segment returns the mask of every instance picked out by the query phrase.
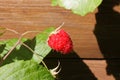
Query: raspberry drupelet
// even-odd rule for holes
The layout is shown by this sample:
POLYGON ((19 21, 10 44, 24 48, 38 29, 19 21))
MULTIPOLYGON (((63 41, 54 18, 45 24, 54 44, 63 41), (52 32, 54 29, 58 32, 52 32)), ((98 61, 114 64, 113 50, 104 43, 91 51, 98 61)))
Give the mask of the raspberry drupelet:
POLYGON ((48 39, 48 44, 52 49, 58 51, 56 52, 61 52, 63 54, 67 54, 71 52, 73 48, 73 44, 71 39, 69 35, 62 29, 55 31, 51 33, 48 39))

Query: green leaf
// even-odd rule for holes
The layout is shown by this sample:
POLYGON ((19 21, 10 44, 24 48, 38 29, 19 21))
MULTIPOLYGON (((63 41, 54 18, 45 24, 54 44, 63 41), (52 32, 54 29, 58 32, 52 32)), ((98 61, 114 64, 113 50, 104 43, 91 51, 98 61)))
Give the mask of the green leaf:
MULTIPOLYGON (((0 53, 1 57, 3 57, 15 44, 18 40, 17 38, 13 38, 15 39, 3 40, 5 41, 0 41, 0 50, 1 48, 0 53)), ((19 50, 19 47, 18 48, 19 50)))
POLYGON ((87 14, 88 13, 92 12, 101 4, 102 0, 52 0, 52 5, 55 6, 59 5, 60 7, 64 7, 65 9, 72 10, 73 13, 83 16, 87 14))
MULTIPOLYGON (((21 47, 20 43, 11 53, 7 58, 2 64, 3 65, 4 65, 17 60, 28 60, 32 58, 33 53, 28 50, 27 48, 22 45, 21 47)), ((5 56, 3 55, 6 55, 11 48, 15 45, 18 40, 19 39, 15 38, 13 39, 6 40, 4 41, 0 41, 0 56, 1 58, 5 56)), ((30 44, 33 42, 30 40, 28 40, 24 38, 23 37, 22 42, 23 42, 30 46, 30 44)), ((32 45, 33 47, 33 44, 32 45)))
POLYGON ((30 60, 26 61, 22 61, 24 60, 20 61, 17 61, 6 65, 0 68, 0 80, 55 80, 51 74, 50 71, 49 71, 44 67, 43 66, 38 64, 35 62, 30 60))
POLYGON ((52 0, 52 6, 57 6, 58 2, 58 0, 52 0))
MULTIPOLYGON (((29 49, 24 46, 20 44, 15 48, 3 63, 2 65, 4 65, 10 63, 14 61, 21 60, 28 60, 33 59, 37 62, 40 63, 46 56, 51 50, 52 49, 48 46, 47 41, 49 35, 54 29, 55 28, 50 28, 44 31, 45 32, 40 33, 34 38, 31 40, 23 38, 22 41, 23 42, 33 50, 36 54, 35 54, 29 50, 29 49)), ((1 58, 4 57, 5 53, 6 55, 10 49, 15 45, 18 40, 19 39, 8 39, 10 40, 0 41, 0 56, 1 58)))
POLYGON ((38 54, 34 54, 33 59, 39 63, 43 60, 46 56, 47 55, 50 53, 51 49, 48 45, 47 42, 47 40, 51 32, 55 30, 55 29, 51 27, 52 28, 49 28, 42 33, 38 34, 35 38, 36 45, 35 46, 35 50, 34 48, 35 53, 36 53, 38 54))

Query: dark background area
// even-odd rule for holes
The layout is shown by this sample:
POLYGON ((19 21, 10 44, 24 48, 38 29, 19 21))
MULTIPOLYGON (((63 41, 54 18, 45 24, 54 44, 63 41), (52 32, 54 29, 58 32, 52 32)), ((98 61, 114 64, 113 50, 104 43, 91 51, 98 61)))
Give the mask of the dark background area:
POLYGON ((56 53, 58 52, 51 51, 51 53, 45 58, 45 62, 49 68, 50 69, 54 68, 58 65, 58 61, 60 62, 60 66, 61 70, 59 74, 58 75, 57 79, 55 80, 97 80, 97 79, 94 75, 94 73, 92 73, 88 66, 84 63, 82 58, 81 58, 74 52, 71 53, 66 55, 62 55, 61 53, 56 53))
POLYGON ((97 22, 95 26, 94 33, 97 39, 98 43, 100 49, 102 54, 106 60, 107 65, 106 70, 107 74, 109 75, 113 75, 115 79, 116 80, 120 80, 120 65, 117 64, 120 64, 120 12, 118 12, 112 9, 116 6, 119 5, 120 5, 120 0, 103 0, 102 4, 98 7, 98 13, 96 15, 96 22, 97 22))

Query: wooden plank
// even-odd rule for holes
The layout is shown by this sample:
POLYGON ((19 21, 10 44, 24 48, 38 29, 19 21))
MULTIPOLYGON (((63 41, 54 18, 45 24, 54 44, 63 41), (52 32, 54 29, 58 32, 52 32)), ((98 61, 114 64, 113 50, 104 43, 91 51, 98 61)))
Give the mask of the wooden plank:
POLYGON ((84 60, 84 61, 89 68, 97 78, 99 80, 120 80, 120 73, 119 75, 120 71, 120 60, 119 59, 117 60, 84 60))
MULTIPOLYGON (((104 58, 102 57, 109 58, 113 56, 114 55, 112 55, 115 50, 117 52, 114 54, 118 54, 120 51, 119 46, 115 46, 114 44, 119 44, 118 42, 120 38, 118 37, 111 37, 111 35, 114 36, 119 36, 120 34, 119 21, 119 15, 116 15, 118 18, 114 18, 112 19, 116 19, 117 25, 115 24, 112 24, 108 25, 109 21, 110 23, 112 22, 111 17, 114 14, 108 14, 109 10, 105 9, 106 12, 101 13, 97 15, 97 13, 95 16, 96 11, 85 16, 84 17, 73 14, 68 10, 66 10, 62 8, 56 7, 52 7, 50 3, 50 0, 0 0, 0 26, 10 28, 16 30, 21 33, 22 33, 29 30, 39 30, 41 31, 50 26, 55 26, 57 27, 63 23, 61 22, 65 22, 65 24, 63 27, 70 35, 73 41, 74 45, 74 51, 82 58, 104 58), (114 46, 110 47, 105 47, 103 50, 102 47, 104 47, 100 45, 102 45, 109 40, 109 37, 112 38, 109 43, 105 44, 105 46, 114 46), (110 52, 107 50, 107 55, 105 54, 104 56, 104 54, 107 48, 108 49, 111 51, 111 49, 114 47, 112 52, 110 52), (100 44, 101 38, 104 38, 105 36, 105 39, 101 39, 103 40, 107 39, 107 41, 101 43, 100 44), (107 20, 109 20, 107 24, 102 24, 103 21, 103 23, 107 20), (107 34, 108 35, 107 30, 109 30, 108 32, 111 33, 107 38, 107 34), (111 56, 109 56, 108 52, 109 53, 110 53, 111 56), (105 25, 106 26, 106 25, 108 26, 104 28, 105 25), (106 32, 101 34, 101 32, 106 32), (109 44, 112 43, 111 45, 106 45, 109 44), (117 51, 114 49, 117 48, 117 51), (99 26, 103 26, 103 27, 99 27, 99 26), (115 26, 116 25, 116 27, 112 27, 115 26), (94 33, 95 31, 95 35, 94 33)), ((0 36, 0 40, 4 40, 9 38, 18 37, 18 36, 13 33, 7 32, 1 38, 0 36)), ((28 37, 32 37, 36 34, 30 34, 26 36, 28 37)), ((109 0, 107 1, 110 2, 106 5, 108 6, 112 4, 109 0)), ((114 9, 117 11, 120 9, 119 7, 118 7, 114 9)), ((120 57, 117 55, 116 55, 112 58, 120 57)), ((105 5, 104 2, 103 5, 105 5)))

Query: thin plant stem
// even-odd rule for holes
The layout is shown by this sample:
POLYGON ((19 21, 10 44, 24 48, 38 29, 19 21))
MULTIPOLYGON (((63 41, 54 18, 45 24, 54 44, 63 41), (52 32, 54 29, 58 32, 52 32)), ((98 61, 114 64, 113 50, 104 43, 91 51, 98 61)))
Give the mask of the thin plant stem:
MULTIPOLYGON (((29 46, 22 42, 21 44, 30 50, 33 54, 38 54, 34 52, 29 46)), ((48 68, 44 61, 43 60, 41 61, 44 66, 48 69, 48 68)))
POLYGON ((41 61, 45 68, 49 71, 48 67, 47 66, 43 60, 41 61))
POLYGON ((19 34, 20 36, 18 40, 15 45, 11 48, 5 56, 1 59, 0 63, 2 63, 11 53, 16 47, 19 43, 20 45, 21 40, 23 37, 25 35, 32 32, 39 32, 37 31, 28 31, 22 34, 21 34, 18 32, 14 30, 7 28, 5 29, 12 32, 16 33, 14 34, 19 34))
POLYGON ((20 33, 14 30, 7 28, 5 29, 9 31, 10 31, 16 34, 20 34, 20 33))
POLYGON ((22 38, 22 37, 23 36, 19 37, 18 41, 16 43, 8 52, 2 59, 0 63, 2 63, 11 53, 16 47, 20 42, 22 38))
POLYGON ((22 42, 21 43, 22 45, 29 49, 32 53, 36 54, 29 46, 22 42))
POLYGON ((23 36, 29 33, 32 33, 35 32, 33 33, 37 32, 41 32, 39 31, 28 31, 26 32, 25 32, 21 35, 23 36))
POLYGON ((62 26, 66 23, 63 22, 58 28, 57 27, 55 31, 57 31, 62 27, 64 27, 62 26))
POLYGON ((10 31, 16 34, 18 34, 22 36, 27 35, 25 34, 36 32, 41 32, 39 31, 27 31, 22 34, 21 34, 18 32, 14 30, 7 28, 5 29, 9 31, 10 31))
MULTIPOLYGON (((23 37, 25 35, 29 33, 36 32, 41 32, 39 31, 29 31, 25 32, 22 34, 21 34, 18 32, 14 30, 7 28, 5 29, 9 31, 10 31, 16 34, 19 34, 20 36, 17 42, 16 43, 8 52, 2 59, 0 63, 2 63, 11 53, 16 47, 18 44, 22 43, 22 45, 29 49, 33 54, 36 54, 30 47, 25 44, 26 43, 21 42, 21 40, 23 37)), ((48 69, 48 68, 44 61, 43 60, 41 61, 44 66, 48 69)))

